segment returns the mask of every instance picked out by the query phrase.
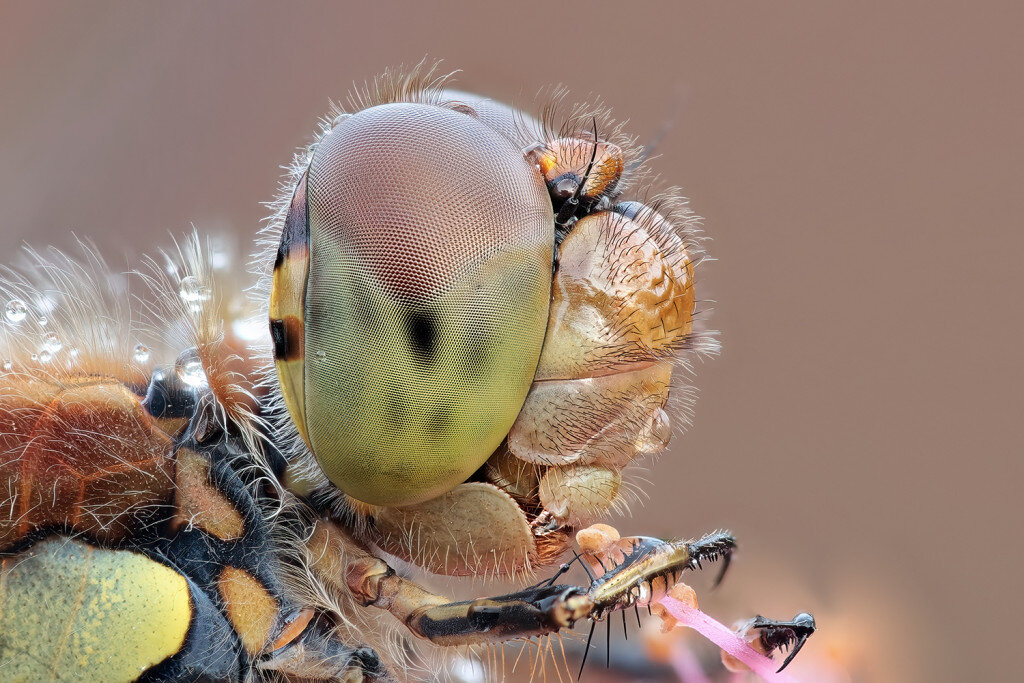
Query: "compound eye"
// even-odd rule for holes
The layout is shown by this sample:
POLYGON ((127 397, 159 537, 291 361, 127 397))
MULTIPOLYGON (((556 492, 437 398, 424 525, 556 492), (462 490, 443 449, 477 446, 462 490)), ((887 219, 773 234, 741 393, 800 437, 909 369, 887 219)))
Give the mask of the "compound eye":
POLYGON ((552 208, 544 180, 509 140, 467 114, 434 105, 395 103, 365 109, 342 121, 319 143, 306 176, 305 202, 299 209, 308 225, 308 269, 302 310, 304 359, 301 378, 278 362, 283 386, 301 386, 303 401, 288 401, 292 413, 322 469, 336 486, 359 501, 382 505, 412 504, 438 496, 470 477, 500 444, 522 406, 537 365, 547 322, 553 247, 552 208))

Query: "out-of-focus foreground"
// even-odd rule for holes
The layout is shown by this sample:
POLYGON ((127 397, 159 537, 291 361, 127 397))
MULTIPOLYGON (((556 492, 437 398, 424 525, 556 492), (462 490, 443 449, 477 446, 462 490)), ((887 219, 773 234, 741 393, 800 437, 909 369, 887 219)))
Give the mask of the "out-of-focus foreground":
POLYGON ((683 186, 714 240, 699 295, 715 300, 712 325, 722 331, 723 355, 699 369, 696 425, 635 482, 646 498, 621 530, 678 537, 727 526, 740 538, 741 553, 721 591, 701 594, 701 608, 727 622, 756 612, 786 619, 802 609, 816 612, 820 629, 791 668, 797 677, 824 659, 841 662, 859 681, 992 680, 1011 678, 1021 549, 1017 539, 1021 391, 1020 306, 1013 284, 1024 243, 1021 226, 1022 12, 1015 3, 763 3, 565 4, 539 2, 483 7, 347 4, 184 3, 22 4, 0 10, 0 152, 1 252, 8 261, 21 242, 71 247, 74 233, 93 238, 118 265, 190 228, 253 235, 293 147, 304 143, 327 104, 387 66, 434 56, 463 71, 458 86, 530 107, 539 86, 563 82, 579 100, 598 93, 643 141, 675 117, 653 166, 669 183, 683 186))

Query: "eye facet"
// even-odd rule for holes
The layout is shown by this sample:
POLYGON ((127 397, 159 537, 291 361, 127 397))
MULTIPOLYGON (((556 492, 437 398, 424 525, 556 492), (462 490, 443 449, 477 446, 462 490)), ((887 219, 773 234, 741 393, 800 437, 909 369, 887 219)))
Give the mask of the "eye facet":
POLYGON ((288 296, 302 298, 304 365, 277 361, 283 385, 301 393, 301 400, 287 400, 293 416, 325 474, 344 492, 363 502, 380 505, 407 505, 437 497, 468 478, 498 447, 520 411, 536 370, 548 318, 554 238, 551 203, 543 178, 511 141, 472 116, 437 105, 394 103, 365 109, 341 121, 317 146, 305 178, 305 202, 290 213, 305 213, 308 268, 292 267, 291 272, 305 273, 305 289, 288 296))

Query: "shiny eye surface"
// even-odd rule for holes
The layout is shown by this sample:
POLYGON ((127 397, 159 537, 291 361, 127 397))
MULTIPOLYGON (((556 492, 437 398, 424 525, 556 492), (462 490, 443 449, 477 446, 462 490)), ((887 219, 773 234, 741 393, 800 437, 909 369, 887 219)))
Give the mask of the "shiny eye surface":
MULTIPOLYGON (((468 113, 430 104, 394 103, 370 107, 340 121, 317 145, 305 177, 304 199, 297 193, 287 223, 304 223, 308 250, 282 248, 278 268, 292 260, 292 271, 305 273, 304 290, 276 295, 305 298, 296 308, 303 339, 284 346, 303 348, 303 362, 284 362, 283 344, 277 347, 278 368, 292 415, 323 471, 340 490, 361 501, 381 505, 408 505, 438 496, 470 477, 500 444, 522 406, 536 370, 548 318, 553 251, 552 207, 543 178, 512 142, 468 113)), ((302 229, 285 230, 285 243, 302 235, 302 229)))

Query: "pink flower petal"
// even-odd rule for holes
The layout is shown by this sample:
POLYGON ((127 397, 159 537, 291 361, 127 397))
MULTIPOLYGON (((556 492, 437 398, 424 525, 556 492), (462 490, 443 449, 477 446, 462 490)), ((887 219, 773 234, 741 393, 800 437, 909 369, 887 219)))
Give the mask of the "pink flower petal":
POLYGON ((795 679, 785 673, 775 673, 779 665, 755 650, 732 630, 698 610, 690 607, 666 595, 660 602, 681 625, 695 630, 722 649, 740 660, 765 681, 781 683, 795 683, 795 679))
POLYGON ((699 661, 690 648, 681 643, 677 643, 672 652, 670 662, 678 676, 680 681, 687 683, 711 683, 710 679, 706 676, 699 661))

